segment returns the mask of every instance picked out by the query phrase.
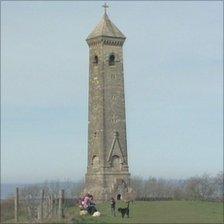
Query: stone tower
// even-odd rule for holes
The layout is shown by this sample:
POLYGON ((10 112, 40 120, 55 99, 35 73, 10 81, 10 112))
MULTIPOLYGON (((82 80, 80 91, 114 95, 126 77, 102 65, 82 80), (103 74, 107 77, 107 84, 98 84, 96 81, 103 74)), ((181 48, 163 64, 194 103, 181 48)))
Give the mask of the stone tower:
POLYGON ((99 23, 86 39, 89 46, 89 108, 88 139, 88 164, 85 182, 85 187, 84 191, 93 194, 94 198, 99 201, 103 201, 107 200, 111 197, 121 198, 130 197, 133 191, 130 187, 130 175, 128 165, 126 133, 125 103, 124 88, 123 57, 123 51, 122 47, 126 38, 121 32, 110 20, 105 10, 103 17, 99 23))

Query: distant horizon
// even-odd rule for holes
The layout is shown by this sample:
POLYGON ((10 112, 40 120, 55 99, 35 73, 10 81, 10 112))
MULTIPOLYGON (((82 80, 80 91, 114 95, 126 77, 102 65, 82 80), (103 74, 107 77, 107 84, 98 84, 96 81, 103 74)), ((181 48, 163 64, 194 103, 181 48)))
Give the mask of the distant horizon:
MULTIPOLYGON (((143 177, 139 175, 131 175, 131 179, 134 178, 141 178, 145 180, 149 178, 163 179, 170 180, 185 180, 194 177, 200 177, 204 175, 208 175, 214 177, 219 174, 224 172, 222 171, 220 171, 216 173, 212 175, 213 174, 207 173, 197 174, 187 177, 179 177, 173 178, 175 177, 169 177, 153 176, 143 177)), ((84 181, 84 177, 76 180, 74 179, 61 180, 59 179, 51 179, 45 180, 38 182, 1 182, 0 184, 6 184, 13 185, 17 184, 21 185, 30 184, 43 184, 47 182, 49 183, 53 182, 57 182, 64 183, 69 182, 76 183, 84 181)))

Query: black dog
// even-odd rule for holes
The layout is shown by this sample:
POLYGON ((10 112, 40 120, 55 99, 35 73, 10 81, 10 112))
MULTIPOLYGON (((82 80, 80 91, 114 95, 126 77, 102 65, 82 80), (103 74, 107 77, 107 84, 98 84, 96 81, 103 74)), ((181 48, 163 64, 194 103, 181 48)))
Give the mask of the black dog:
POLYGON ((129 219, 129 203, 128 201, 127 206, 126 208, 118 208, 118 212, 120 212, 122 216, 123 219, 125 215, 126 214, 129 219))

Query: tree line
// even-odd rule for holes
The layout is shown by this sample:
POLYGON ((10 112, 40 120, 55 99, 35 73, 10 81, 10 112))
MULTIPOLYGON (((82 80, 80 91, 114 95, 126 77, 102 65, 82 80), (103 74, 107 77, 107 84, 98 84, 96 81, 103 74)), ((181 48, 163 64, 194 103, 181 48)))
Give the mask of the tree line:
POLYGON ((169 179, 150 177, 146 179, 136 176, 131 179, 131 184, 133 188, 137 194, 137 200, 195 200, 218 201, 223 201, 223 194, 224 190, 223 183, 223 172, 221 172, 214 176, 206 174, 200 176, 196 176, 185 179, 169 179))
MULTIPOLYGON (((160 178, 152 177, 144 178, 137 176, 131 177, 131 186, 136 192, 136 200, 196 200, 200 200, 223 201, 224 185, 223 187, 224 176, 223 171, 213 176, 206 174, 199 176, 195 176, 185 179, 174 179, 160 178)), ((22 198, 26 198, 28 194, 31 198, 36 197, 40 194, 40 190, 43 189, 49 194, 58 195, 59 190, 64 189, 65 191, 65 198, 76 198, 80 197, 82 192, 84 188, 84 180, 73 182, 69 180, 62 182, 58 180, 53 181, 46 181, 43 183, 30 185, 20 189, 20 194, 22 198)))

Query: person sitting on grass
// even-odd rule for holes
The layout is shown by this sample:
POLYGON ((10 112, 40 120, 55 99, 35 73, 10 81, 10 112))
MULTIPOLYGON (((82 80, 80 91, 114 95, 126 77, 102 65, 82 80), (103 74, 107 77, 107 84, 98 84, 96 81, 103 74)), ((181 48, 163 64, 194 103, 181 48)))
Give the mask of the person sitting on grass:
POLYGON ((97 211, 96 206, 96 205, 93 199, 93 195, 89 195, 90 201, 89 208, 88 206, 87 211, 90 212, 88 213, 92 215, 97 211))
POLYGON ((82 202, 82 205, 84 209, 88 212, 88 214, 92 215, 93 213, 97 211, 96 207, 95 207, 96 205, 94 201, 93 200, 93 196, 87 193, 84 198, 82 202))
POLYGON ((90 206, 90 200, 88 192, 84 197, 82 201, 83 210, 84 209, 88 211, 88 207, 90 206))

